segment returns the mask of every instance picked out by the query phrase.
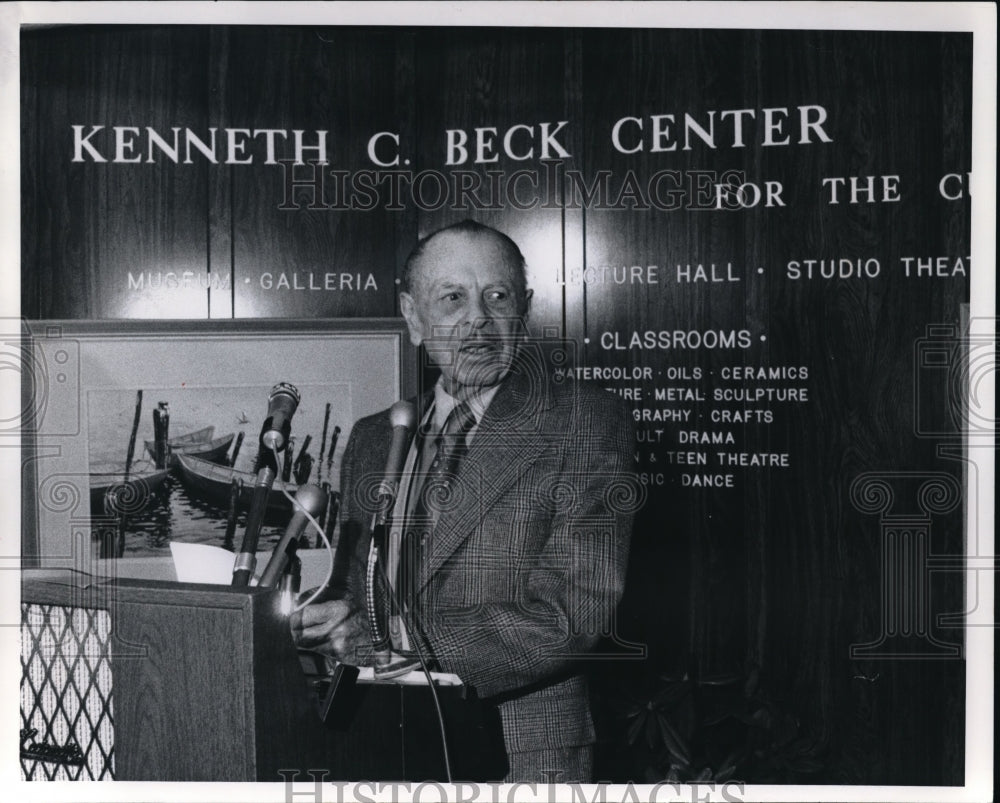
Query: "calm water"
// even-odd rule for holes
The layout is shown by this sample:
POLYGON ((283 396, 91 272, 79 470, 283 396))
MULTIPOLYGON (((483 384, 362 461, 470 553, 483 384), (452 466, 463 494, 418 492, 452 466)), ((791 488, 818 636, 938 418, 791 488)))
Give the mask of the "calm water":
MULTIPOLYGON (((176 541, 208 544, 231 549, 240 547, 246 525, 246 510, 239 513, 232 543, 226 544, 225 537, 228 511, 189 492, 179 477, 178 471, 171 473, 162 487, 151 498, 143 511, 127 518, 124 555, 130 557, 169 556, 169 542, 176 541)), ((261 530, 258 546, 261 551, 268 551, 279 541, 291 513, 284 516, 268 517, 261 530)))

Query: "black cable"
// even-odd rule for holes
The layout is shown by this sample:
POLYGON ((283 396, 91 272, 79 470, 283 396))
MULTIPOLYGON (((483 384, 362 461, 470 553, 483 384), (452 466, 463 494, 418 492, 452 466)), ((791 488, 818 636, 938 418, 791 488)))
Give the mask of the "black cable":
MULTIPOLYGON (((416 633, 411 635, 412 646, 429 685, 437 717, 442 745, 447 784, 453 783, 449 755, 449 751, 443 714, 436 688, 427 663, 418 642, 419 638, 416 633)), ((394 610, 400 613, 405 623, 407 617, 392 586, 388 581, 383 562, 377 561, 380 573, 394 610)))

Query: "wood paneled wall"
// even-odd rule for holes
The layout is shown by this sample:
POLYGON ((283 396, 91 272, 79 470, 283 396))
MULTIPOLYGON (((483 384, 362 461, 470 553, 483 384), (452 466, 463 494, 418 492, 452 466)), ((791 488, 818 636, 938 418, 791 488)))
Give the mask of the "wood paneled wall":
MULTIPOLYGON (((497 226, 523 245, 536 293, 532 326, 568 338, 582 365, 704 372, 703 386, 718 386, 723 366, 807 366, 810 403, 773 406, 774 422, 730 425, 743 452, 790 452, 792 468, 740 471, 736 489, 682 488, 675 467, 664 487, 651 487, 635 528, 632 571, 619 625, 621 636, 647 644, 649 658, 603 674, 599 692, 611 695, 638 675, 677 672, 757 674, 814 743, 819 766, 801 779, 824 783, 956 784, 963 776, 964 663, 918 655, 851 657, 851 646, 877 639, 886 622, 885 517, 918 511, 915 474, 964 480, 962 461, 942 456, 943 439, 920 434, 919 412, 949 402, 917 366, 914 355, 930 324, 958 325, 969 286, 964 276, 906 278, 901 257, 968 257, 969 203, 944 200, 937 186, 944 173, 966 174, 971 164, 971 37, 959 34, 783 31, 106 27, 28 31, 22 37, 22 310, 28 318, 372 317, 397 315, 395 281, 415 238, 466 216, 497 226), (369 170, 367 140, 378 131, 396 132, 406 170, 448 173, 445 130, 549 124, 565 121, 563 167, 589 177, 607 169, 614 192, 630 170, 642 180, 659 171, 741 171, 752 182, 781 181, 783 205, 729 211, 609 209, 562 202, 550 208, 423 209, 408 201, 402 210, 307 209, 309 190, 296 191, 302 209, 282 210, 284 169, 270 165, 73 164, 71 125, 328 130, 332 170, 369 170), (786 108, 824 106, 829 142, 790 146, 763 145, 759 118, 743 144, 650 152, 651 115, 692 113, 702 124, 708 110, 786 108), (673 330, 747 329, 752 340, 746 349, 607 349, 602 335, 673 330), (832 205, 823 178, 899 175, 901 201, 832 205), (263 274, 372 274, 378 288, 351 292, 264 289, 263 274), (790 279, 785 268, 790 260, 879 259, 877 279, 790 279), (872 472, 888 476, 899 506, 880 515, 852 501, 852 484, 872 472), (186 270, 209 279, 188 291, 128 290, 128 274, 186 270), (657 284, 581 281, 587 268, 657 265, 657 284), (645 151, 623 155, 609 143, 613 122, 627 115, 644 119, 645 151), (740 281, 704 284, 676 280, 677 266, 699 263, 735 273, 740 281)), ((936 616, 963 608, 959 574, 927 574, 931 636, 942 643, 962 645, 961 629, 942 626, 936 616)), ((637 446, 640 471, 657 472, 688 430, 723 430, 703 421, 662 426, 662 440, 637 446)), ((938 556, 963 553, 961 505, 930 517, 929 550, 938 556)), ((460 165, 489 183, 489 171, 540 167, 501 156, 496 164, 460 165)), ((603 749, 619 757, 630 749, 611 723, 603 749)), ((657 386, 694 384, 660 378, 644 386, 647 402, 657 386)), ((633 772, 633 766, 608 759, 609 772, 633 772)), ((708 401, 692 411, 708 417, 708 401)))

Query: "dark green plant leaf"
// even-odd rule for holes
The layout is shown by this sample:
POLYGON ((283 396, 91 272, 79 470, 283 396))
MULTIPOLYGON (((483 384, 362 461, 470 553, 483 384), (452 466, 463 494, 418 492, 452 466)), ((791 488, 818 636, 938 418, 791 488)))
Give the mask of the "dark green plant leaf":
POLYGON ((634 745, 638 739, 644 724, 644 718, 636 718, 629 726, 627 733, 627 740, 629 745, 634 745))
POLYGON ((658 692, 651 701, 655 707, 664 707, 677 702, 693 692, 691 684, 685 683, 672 684, 658 692))
POLYGON ((732 778, 736 770, 736 764, 730 764, 722 767, 715 775, 714 780, 719 783, 723 783, 732 778))
POLYGON ((733 674, 719 674, 700 678, 698 682, 698 686, 723 686, 732 685, 740 681, 740 676, 733 674))
POLYGON ((657 743, 657 715, 651 714, 645 718, 645 733, 647 744, 650 749, 654 749, 657 743))
POLYGON ((680 734, 663 715, 658 715, 657 719, 662 735, 664 744, 683 766, 690 766, 691 756, 689 748, 682 736, 680 734))
POLYGON ((705 714, 702 723, 705 726, 712 726, 730 718, 739 719, 741 714, 745 713, 745 706, 742 700, 735 700, 719 705, 715 710, 710 713, 705 714))

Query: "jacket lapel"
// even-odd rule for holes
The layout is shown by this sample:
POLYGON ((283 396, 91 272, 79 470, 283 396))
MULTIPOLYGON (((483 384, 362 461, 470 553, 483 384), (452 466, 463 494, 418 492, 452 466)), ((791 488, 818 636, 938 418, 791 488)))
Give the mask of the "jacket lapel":
POLYGON ((432 542, 427 558, 422 565, 418 589, 424 588, 433 575, 471 534, 496 502, 552 443, 552 438, 542 425, 544 413, 552 404, 547 380, 516 369, 503 382, 479 424, 469 449, 460 465, 456 500, 454 506, 443 511, 431 536, 432 542))

